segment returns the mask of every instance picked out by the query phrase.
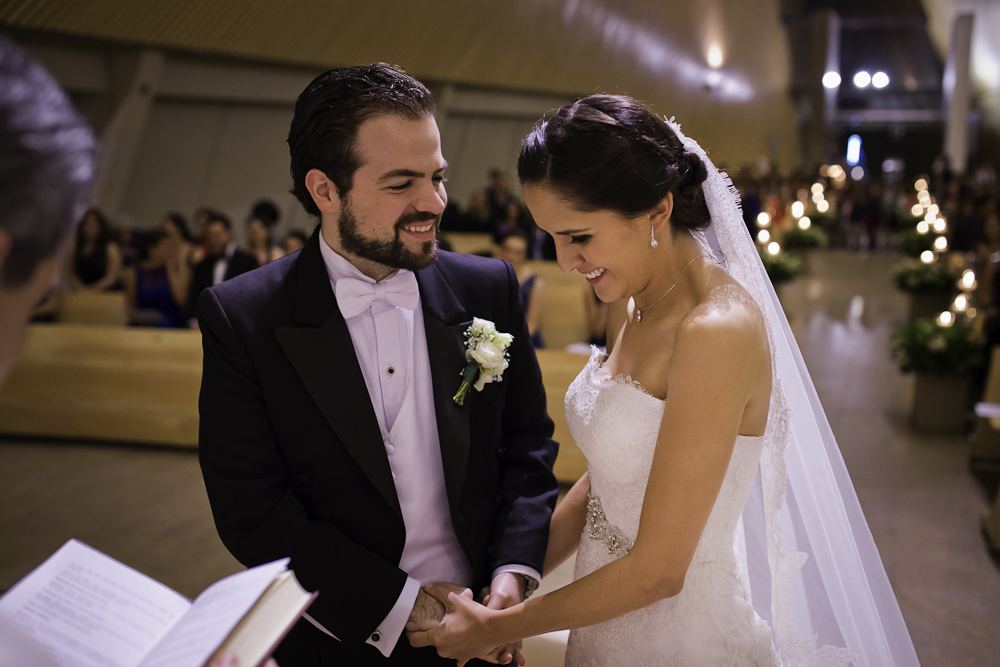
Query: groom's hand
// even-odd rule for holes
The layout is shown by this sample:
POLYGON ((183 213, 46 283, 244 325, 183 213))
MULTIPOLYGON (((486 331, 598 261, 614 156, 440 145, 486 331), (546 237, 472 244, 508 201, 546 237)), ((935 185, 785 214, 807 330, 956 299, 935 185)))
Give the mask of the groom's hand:
MULTIPOLYGON (((523 576, 508 571, 497 575, 493 580, 487 595, 486 594, 482 603, 490 609, 504 609, 523 602, 526 581, 523 576)), ((508 664, 512 661, 521 667, 526 663, 520 651, 522 644, 521 640, 511 644, 499 646, 482 659, 501 664, 508 664)))
MULTIPOLYGON (((427 593, 421 588, 405 627, 406 631, 426 631, 434 628, 439 624, 445 613, 445 606, 435 598, 427 593)), ((460 595, 468 590, 471 597, 471 590, 448 582, 439 582, 435 585, 447 588, 449 592, 453 592, 460 595)))

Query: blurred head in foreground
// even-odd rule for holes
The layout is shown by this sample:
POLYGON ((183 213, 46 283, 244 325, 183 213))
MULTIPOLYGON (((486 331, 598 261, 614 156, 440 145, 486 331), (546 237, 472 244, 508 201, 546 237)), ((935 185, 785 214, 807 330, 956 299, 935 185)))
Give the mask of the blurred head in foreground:
POLYGON ((76 113, 65 94, 47 72, 7 39, 0 35, 0 383, 5 379, 22 340, 30 313, 54 285, 63 251, 72 235, 74 224, 84 213, 94 168, 95 140, 85 121, 76 113))

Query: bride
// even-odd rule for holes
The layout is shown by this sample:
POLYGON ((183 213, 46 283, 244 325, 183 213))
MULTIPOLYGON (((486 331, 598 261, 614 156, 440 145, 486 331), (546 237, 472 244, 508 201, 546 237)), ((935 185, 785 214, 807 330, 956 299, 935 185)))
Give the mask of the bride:
POLYGON ((525 201, 538 225, 555 238, 560 268, 582 272, 608 307, 608 356, 595 351, 566 394, 566 416, 572 435, 588 460, 588 470, 553 513, 546 573, 578 551, 574 583, 505 610, 491 611, 442 585, 427 587, 448 612, 437 629, 409 634, 414 646, 435 645, 440 655, 464 661, 527 636, 571 628, 566 665, 917 665, 912 644, 818 399, 741 216, 735 193, 698 145, 640 103, 625 96, 592 95, 559 110, 526 138, 517 164, 525 201))

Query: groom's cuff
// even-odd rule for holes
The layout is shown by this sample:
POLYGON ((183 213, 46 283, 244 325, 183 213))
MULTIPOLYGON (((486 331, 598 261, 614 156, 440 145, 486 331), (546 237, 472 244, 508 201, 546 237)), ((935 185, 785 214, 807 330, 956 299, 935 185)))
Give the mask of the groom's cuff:
POLYGON ((528 586, 526 590, 525 599, 534 591, 541 579, 541 574, 536 570, 528 566, 517 564, 506 564, 495 569, 492 575, 492 579, 495 579, 499 574, 508 572, 522 575, 534 581, 534 586, 528 586))
POLYGON ((373 631, 366 643, 375 647, 384 657, 389 658, 402 633, 411 613, 420 590, 421 583, 409 576, 395 604, 377 629, 373 631))

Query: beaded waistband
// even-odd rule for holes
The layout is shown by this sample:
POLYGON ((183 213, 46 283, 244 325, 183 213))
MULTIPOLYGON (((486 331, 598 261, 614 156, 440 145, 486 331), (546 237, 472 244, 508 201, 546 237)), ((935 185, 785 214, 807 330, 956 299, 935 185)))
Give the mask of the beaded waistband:
POLYGON ((618 528, 610 524, 603 510, 599 497, 588 493, 587 533, 590 537, 602 543, 607 549, 609 554, 623 556, 629 553, 635 543, 618 528))

